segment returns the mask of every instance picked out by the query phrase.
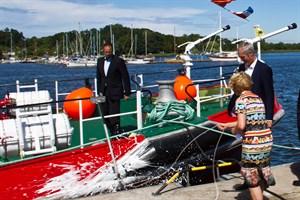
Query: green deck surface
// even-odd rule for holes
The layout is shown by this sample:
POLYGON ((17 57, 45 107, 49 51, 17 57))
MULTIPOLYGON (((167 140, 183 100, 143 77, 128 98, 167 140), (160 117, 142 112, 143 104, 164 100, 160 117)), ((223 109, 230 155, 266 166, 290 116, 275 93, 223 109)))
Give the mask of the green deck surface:
MULTIPOLYGON (((162 126, 152 126, 154 125, 149 119, 149 117, 144 120, 143 127, 145 128, 151 126, 151 129, 144 129, 141 131, 137 131, 137 123, 136 114, 132 114, 127 116, 121 116, 121 126, 124 132, 128 132, 133 131, 136 133, 142 134, 146 137, 151 137, 165 133, 182 129, 185 126, 180 124, 167 123, 162 126)), ((84 143, 88 143, 97 140, 105 138, 105 135, 103 125, 101 118, 99 120, 91 121, 84 122, 83 128, 84 136, 83 134, 84 143)), ((207 121, 207 117, 214 114, 227 109, 226 101, 221 108, 219 102, 213 102, 211 103, 203 103, 201 107, 201 117, 196 117, 192 120, 186 122, 196 125, 207 121)), ((79 120, 71 120, 71 126, 74 127, 74 132, 72 136, 71 142, 71 146, 76 146, 80 144, 79 125, 79 120)), ((136 110, 136 103, 135 99, 131 99, 126 101, 121 101, 121 112, 131 112, 136 110)), ((143 112, 145 116, 151 112, 152 104, 145 106, 143 112)), ((93 116, 100 116, 97 108, 93 116)), ((147 102, 144 98, 143 103, 147 102)))

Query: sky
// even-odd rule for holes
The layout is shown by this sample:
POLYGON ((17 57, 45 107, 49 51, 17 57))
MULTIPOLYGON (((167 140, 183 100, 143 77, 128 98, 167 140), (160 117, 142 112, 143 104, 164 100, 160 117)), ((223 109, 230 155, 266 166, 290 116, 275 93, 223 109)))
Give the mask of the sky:
MULTIPOLYGON (((286 27, 291 24, 295 23, 300 26, 300 0, 234 0, 225 7, 233 11, 245 11, 250 5, 255 12, 245 20, 234 15, 230 12, 215 4, 207 0, 0 0, 0 29, 11 28, 23 33, 26 38, 37 37, 50 36, 60 32, 66 32, 76 30, 85 30, 93 28, 99 29, 111 24, 120 24, 126 27, 139 28, 145 28, 165 34, 180 36, 184 34, 198 34, 205 36, 217 31, 220 29, 219 20, 219 13, 221 13, 221 26, 230 25, 231 29, 222 33, 222 37, 232 40, 238 38, 246 38, 251 39, 255 37, 253 26, 259 25, 263 29, 265 33, 270 33, 286 27)), ((284 32, 266 39, 267 42, 300 43, 300 27, 296 29, 284 32)))

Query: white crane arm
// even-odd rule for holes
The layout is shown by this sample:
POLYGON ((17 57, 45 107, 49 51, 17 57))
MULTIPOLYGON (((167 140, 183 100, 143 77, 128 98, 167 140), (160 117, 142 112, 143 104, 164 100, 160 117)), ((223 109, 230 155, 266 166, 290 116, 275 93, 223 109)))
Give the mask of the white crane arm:
POLYGON ((226 26, 219 30, 210 34, 205 37, 199 39, 193 42, 186 42, 182 44, 181 44, 177 47, 180 47, 186 45, 184 54, 190 54, 192 49, 198 44, 211 37, 220 33, 230 29, 230 27, 231 26, 227 25, 226 26))

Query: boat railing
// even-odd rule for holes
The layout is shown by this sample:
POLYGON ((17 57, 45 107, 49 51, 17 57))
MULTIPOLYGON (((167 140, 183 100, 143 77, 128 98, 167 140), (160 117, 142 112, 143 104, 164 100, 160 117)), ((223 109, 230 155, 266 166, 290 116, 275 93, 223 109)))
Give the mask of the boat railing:
MULTIPOLYGON (((59 103, 60 96, 66 96, 71 93, 69 92, 60 92, 59 87, 61 83, 71 82, 81 80, 83 79, 69 79, 71 80, 55 81, 55 99, 57 103, 56 104, 56 113, 59 113, 59 109, 60 107, 58 101, 59 103)), ((95 78, 86 78, 85 81, 85 87, 87 87, 91 89, 94 88, 93 91, 94 96, 98 96, 97 93, 97 79, 95 78), (92 87, 91 83, 88 81, 91 79, 93 79, 94 84, 94 87, 92 87)))
MULTIPOLYGON (((114 117, 121 116, 119 117, 124 116, 136 114, 137 116, 137 128, 138 130, 143 128, 142 113, 142 91, 138 90, 136 92, 136 110, 127 112, 124 112, 119 114, 107 115, 102 117, 102 115, 99 103, 98 104, 97 106, 100 111, 100 116, 87 118, 84 119, 83 117, 82 108, 82 101, 84 100, 78 100, 79 102, 79 116, 80 142, 80 146, 84 146, 83 136, 84 130, 84 128, 83 123, 86 122, 90 121, 101 120, 114 117)), ((106 139, 109 140, 111 139, 107 137, 106 139)), ((104 129, 106 131, 107 131, 105 127, 104 129)))
MULTIPOLYGON (((191 69, 192 71, 199 70, 215 69, 219 69, 219 73, 218 78, 211 78, 195 80, 192 80, 193 84, 189 85, 191 86, 195 86, 196 88, 197 93, 196 98, 190 97, 196 101, 197 116, 200 117, 201 115, 201 111, 200 113, 201 107, 201 103, 210 102, 214 100, 219 100, 220 104, 220 107, 223 107, 224 102, 224 98, 225 99, 233 95, 233 93, 231 90, 229 94, 224 94, 224 88, 228 88, 226 81, 232 74, 234 70, 234 69, 229 73, 223 73, 223 68, 231 67, 237 67, 237 64, 228 64, 224 65, 213 66, 201 67, 192 67, 191 69), (199 86, 204 85, 210 83, 218 83, 218 81, 220 86, 220 90, 219 94, 211 95, 213 96, 208 96, 200 97, 200 91, 201 87, 199 86)), ((152 75, 166 73, 175 72, 180 70, 175 69, 173 70, 168 70, 161 72, 152 72, 141 74, 135 74, 131 76, 132 81, 136 84, 137 88, 144 89, 151 89, 156 88, 160 85, 156 84, 145 85, 144 81, 144 77, 148 75, 152 75)), ((189 95, 187 92, 187 87, 185 92, 189 95)))
MULTIPOLYGON (((145 84, 145 79, 148 79, 145 77, 153 77, 153 75, 158 75, 174 73, 174 75, 177 71, 177 73, 182 70, 185 70, 185 68, 183 69, 176 69, 160 71, 155 72, 141 73, 133 74, 131 77, 132 82, 135 83, 136 89, 148 89, 158 87, 158 84, 145 84)), ((219 69, 219 73, 218 77, 222 77, 224 76, 223 71, 224 68, 230 68, 234 67, 236 68, 238 67, 237 64, 228 64, 224 65, 211 66, 201 67, 192 67, 191 70, 192 72, 200 70, 217 69, 219 69)), ((189 77, 193 82, 206 81, 206 79, 203 80, 203 79, 200 80, 192 79, 192 77, 189 77)), ((234 71, 233 69, 232 72, 234 71)))
POLYGON ((196 86, 196 96, 197 97, 193 98, 196 102, 196 111, 197 117, 201 117, 201 104, 206 102, 210 102, 214 100, 219 100, 220 107, 223 107, 224 105, 224 99, 225 99, 232 96, 234 91, 230 90, 230 93, 226 94, 224 94, 224 88, 228 89, 228 87, 226 83, 226 77, 222 77, 218 79, 210 79, 198 81, 196 81, 192 84, 187 85, 187 86, 185 89, 186 93, 190 96, 192 97, 188 92, 188 87, 196 86), (213 83, 214 82, 220 82, 220 86, 219 89, 220 93, 215 95, 209 96, 200 97, 200 85, 203 84, 209 83, 213 83))

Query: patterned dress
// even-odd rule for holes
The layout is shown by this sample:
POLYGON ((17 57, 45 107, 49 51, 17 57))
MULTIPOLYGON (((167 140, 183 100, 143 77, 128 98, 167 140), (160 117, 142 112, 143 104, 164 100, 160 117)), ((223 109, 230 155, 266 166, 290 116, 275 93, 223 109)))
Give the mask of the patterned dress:
POLYGON ((249 91, 244 91, 241 95, 236 101, 236 114, 242 114, 246 115, 246 125, 245 129, 243 133, 242 154, 241 163, 241 173, 250 187, 257 187, 262 179, 265 181, 267 186, 271 185, 275 185, 275 181, 273 176, 271 172, 270 166, 271 152, 273 143, 273 139, 271 131, 268 127, 267 122, 265 118, 265 108, 262 100, 256 95, 249 91))

